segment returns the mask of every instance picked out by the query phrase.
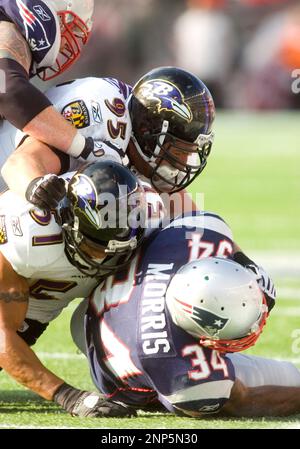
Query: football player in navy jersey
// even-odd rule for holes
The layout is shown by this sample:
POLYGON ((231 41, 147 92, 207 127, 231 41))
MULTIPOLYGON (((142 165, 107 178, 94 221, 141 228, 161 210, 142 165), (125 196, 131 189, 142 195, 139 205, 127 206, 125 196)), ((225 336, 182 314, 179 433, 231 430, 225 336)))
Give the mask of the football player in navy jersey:
POLYGON ((237 263, 236 259, 243 261, 240 253, 236 253, 231 230, 218 215, 204 212, 175 219, 171 224, 152 236, 137 255, 128 270, 109 278, 97 287, 91 297, 79 305, 72 318, 71 329, 74 341, 87 357, 93 381, 99 390, 108 397, 138 408, 147 409, 160 402, 168 411, 195 417, 211 412, 237 416, 257 416, 290 414, 300 411, 300 374, 293 364, 237 354, 255 343, 261 332, 272 304, 257 282, 252 270, 237 263))
MULTIPOLYGON (((60 115, 46 96, 29 82, 32 77, 37 76, 44 80, 48 80, 67 70, 70 65, 77 60, 80 55, 82 46, 87 42, 91 31, 94 0, 0 0, 0 116, 30 136, 57 149, 77 157, 93 145, 92 138, 86 139, 60 115)), ((63 184, 56 180, 56 188, 63 191, 63 184)))

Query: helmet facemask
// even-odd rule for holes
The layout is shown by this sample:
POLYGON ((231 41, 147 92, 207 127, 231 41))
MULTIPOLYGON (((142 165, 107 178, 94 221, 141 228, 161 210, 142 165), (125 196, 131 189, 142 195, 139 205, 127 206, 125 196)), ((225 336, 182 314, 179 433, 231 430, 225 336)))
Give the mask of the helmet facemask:
POLYGON ((213 138, 212 127, 215 115, 215 108, 211 94, 203 82, 192 74, 176 67, 160 67, 149 72, 136 83, 128 100, 128 107, 132 124, 132 140, 140 157, 148 164, 149 170, 146 165, 143 174, 150 179, 155 189, 161 192, 177 192, 187 187, 204 169, 212 146, 213 138))
POLYGON ((268 316, 268 309, 265 297, 263 296, 263 304, 264 306, 259 318, 252 328, 248 334, 244 336, 237 339, 222 339, 206 337, 203 337, 199 339, 200 344, 211 349, 213 349, 223 353, 227 353, 240 352, 249 348, 255 344, 263 330, 268 316))
POLYGON ((85 237, 79 230, 79 222, 78 217, 74 217, 74 219, 62 226, 65 239, 66 252, 69 260, 81 272, 87 276, 92 277, 106 277, 126 267, 130 262, 134 256, 136 251, 142 240, 140 237, 141 230, 132 230, 124 240, 112 240, 102 245, 85 237), (82 247, 83 244, 103 253, 104 257, 97 259, 93 256, 89 255, 82 247))
POLYGON ((206 135, 199 135, 194 143, 178 138, 167 132, 168 123, 165 119, 161 132, 157 134, 144 134, 143 139, 143 151, 133 135, 133 141, 137 150, 144 160, 148 163, 152 170, 149 178, 154 188, 159 192, 163 191, 170 193, 177 192, 187 187, 203 170, 207 163, 207 159, 210 153, 214 137, 213 133, 206 135))
POLYGON ((61 45, 59 53, 54 66, 46 68, 38 72, 38 76, 44 81, 48 81, 61 74, 69 68, 73 63, 77 61, 80 56, 82 48, 88 41, 91 32, 87 24, 75 13, 71 11, 59 11, 57 14, 59 19, 61 31, 61 45))
POLYGON ((137 248, 142 242, 144 234, 143 222, 140 217, 145 209, 145 198, 143 189, 129 170, 116 162, 104 161, 86 165, 73 176, 69 183, 67 196, 60 208, 61 225, 64 233, 66 254, 71 263, 87 276, 96 277, 107 276, 125 267, 131 260, 137 248))

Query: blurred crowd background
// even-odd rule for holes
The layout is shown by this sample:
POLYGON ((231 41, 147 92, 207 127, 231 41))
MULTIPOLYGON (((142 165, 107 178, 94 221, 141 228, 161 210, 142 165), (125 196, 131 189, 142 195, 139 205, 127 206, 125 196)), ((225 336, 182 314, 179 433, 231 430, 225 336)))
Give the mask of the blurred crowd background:
POLYGON ((300 88, 300 0, 95 0, 95 13, 92 37, 79 62, 61 78, 62 80, 86 76, 114 76, 132 85, 144 73, 157 66, 174 65, 187 69, 198 75, 211 89, 217 106, 227 108, 240 108, 260 110, 300 108, 300 94, 292 93, 293 73, 297 68, 300 88))

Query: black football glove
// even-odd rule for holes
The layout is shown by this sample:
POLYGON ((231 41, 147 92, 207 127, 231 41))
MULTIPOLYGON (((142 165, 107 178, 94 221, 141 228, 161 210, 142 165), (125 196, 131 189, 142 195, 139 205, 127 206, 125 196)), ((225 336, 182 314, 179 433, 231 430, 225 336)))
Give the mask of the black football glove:
POLYGON ((263 292, 265 296, 269 312, 270 312, 273 307, 274 307, 276 298, 276 290, 274 284, 272 280, 268 275, 263 268, 254 264, 250 264, 245 267, 249 270, 254 273, 257 282, 259 286, 263 292))
POLYGON ((99 418, 104 417, 129 417, 136 416, 136 411, 132 408, 120 402, 110 400, 105 398, 102 394, 95 392, 81 391, 65 383, 64 382, 56 391, 54 395, 53 400, 69 413, 73 416, 84 417, 95 417, 99 418))
POLYGON ((276 292, 274 284, 271 279, 262 267, 258 266, 242 252, 238 250, 233 256, 234 261, 238 263, 253 273, 259 286, 263 292, 265 296, 269 313, 275 305, 276 296, 276 292))
POLYGON ((48 210, 56 208, 59 203, 64 197, 66 194, 66 189, 65 180, 59 177, 54 174, 48 174, 42 177, 38 177, 31 181, 26 191, 25 196, 28 201, 39 208, 43 210, 48 210))

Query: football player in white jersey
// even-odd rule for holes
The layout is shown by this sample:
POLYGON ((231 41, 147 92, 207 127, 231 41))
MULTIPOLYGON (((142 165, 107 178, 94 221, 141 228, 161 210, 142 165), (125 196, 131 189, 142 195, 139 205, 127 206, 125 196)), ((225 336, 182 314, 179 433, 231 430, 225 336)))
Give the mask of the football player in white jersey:
MULTIPOLYGON (((130 93, 130 87, 123 83, 111 78, 85 78, 64 83, 47 90, 47 96, 66 120, 74 126, 82 136, 87 138, 90 134, 95 141, 95 150, 88 160, 92 161, 98 158, 115 160, 122 163, 131 133, 131 124, 126 102, 130 93)), ((4 170, 5 178, 11 190, 25 198, 25 193, 28 182, 40 172, 47 173, 62 173, 76 169, 87 160, 80 158, 76 159, 60 152, 53 150, 46 145, 20 132, 7 122, 3 122, 0 131, 0 164, 2 168, 8 156, 12 155, 5 165, 4 170), (12 166, 18 175, 18 182, 11 182, 12 166)))
POLYGON ((107 396, 130 406, 147 410, 163 405, 167 411, 184 416, 200 417, 209 413, 217 413, 228 416, 271 416, 286 415, 300 412, 300 371, 290 363, 243 355, 238 353, 255 344, 265 324, 268 313, 267 300, 251 271, 237 263, 231 230, 222 218, 213 213, 199 212, 189 216, 177 217, 170 225, 156 233, 152 239, 144 244, 127 269, 107 279, 97 287, 91 296, 80 304, 72 316, 71 329, 74 341, 87 357, 93 382, 101 392, 107 396))
MULTIPOLYGON (((109 78, 102 79, 90 78, 75 81, 50 89, 48 96, 65 118, 75 126, 84 137, 92 136, 94 143, 94 151, 83 155, 88 160, 103 157, 112 158, 128 166, 150 180, 156 191, 170 193, 184 190, 204 169, 211 149, 213 138, 212 126, 215 114, 214 104, 210 93, 204 84, 194 75, 181 69, 173 67, 157 68, 148 73, 139 80, 133 88, 117 80, 109 78)), ((64 154, 54 152, 47 146, 28 137, 8 160, 2 170, 2 175, 11 189, 39 206, 40 196, 44 197, 43 202, 53 207, 63 194, 60 183, 54 174, 58 174, 78 162, 64 154), (44 178, 45 173, 53 173, 51 177, 44 178), (15 177, 16 171, 20 176, 15 177)))
POLYGON ((114 404, 110 405, 99 396, 92 396, 87 392, 83 392, 65 384, 63 380, 47 369, 40 361, 30 347, 47 327, 49 322, 56 318, 72 299, 87 296, 100 280, 129 263, 145 234, 145 230, 140 222, 128 219, 131 213, 140 214, 145 205, 144 200, 145 193, 134 174, 127 168, 114 161, 99 161, 87 164, 79 171, 64 175, 64 181, 67 185, 67 195, 56 210, 42 211, 9 191, 2 194, 0 200, 0 274, 1 278, 0 307, 0 366, 17 381, 48 400, 54 400, 74 415, 87 416, 102 416, 106 414, 121 415, 129 413, 126 408, 114 404), (107 221, 107 215, 114 213, 112 221, 107 221))

